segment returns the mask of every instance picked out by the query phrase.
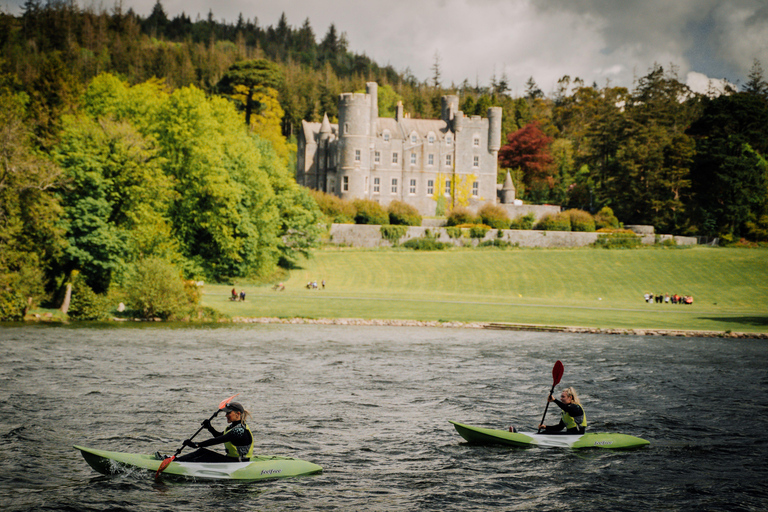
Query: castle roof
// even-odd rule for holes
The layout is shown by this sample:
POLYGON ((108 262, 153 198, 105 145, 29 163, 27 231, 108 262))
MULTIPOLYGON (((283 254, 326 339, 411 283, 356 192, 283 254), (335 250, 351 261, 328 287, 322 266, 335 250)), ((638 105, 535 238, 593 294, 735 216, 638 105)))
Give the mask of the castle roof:
POLYGON ((421 138, 425 138, 430 132, 435 134, 436 138, 440 140, 448 130, 448 126, 446 122, 442 120, 437 120, 415 119, 408 118, 398 121, 393 118, 379 118, 378 119, 378 136, 385 130, 389 130, 392 137, 398 139, 407 139, 415 131, 421 138))
POLYGON ((329 123, 326 115, 324 118, 323 123, 310 122, 302 120, 302 133, 306 142, 318 142, 320 133, 326 128, 331 135, 330 138, 331 140, 335 139, 338 133, 338 125, 329 123))

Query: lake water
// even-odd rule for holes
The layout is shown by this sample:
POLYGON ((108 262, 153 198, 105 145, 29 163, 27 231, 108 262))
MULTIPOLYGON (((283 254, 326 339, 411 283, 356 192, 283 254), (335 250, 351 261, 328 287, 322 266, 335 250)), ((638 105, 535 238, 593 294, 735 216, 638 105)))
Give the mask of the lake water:
MULTIPOLYGON (((767 510, 768 341, 645 337, 431 328, 259 325, 213 327, 143 325, 78 327, 34 326, 0 327, 0 509, 4 511, 307 510, 538 510, 767 510), (267 482, 156 482, 151 473, 136 472, 115 476, 98 475, 85 462, 73 444, 116 451, 173 453, 216 409, 220 401, 234 394, 254 415, 249 423, 257 439, 255 452, 301 458, 324 466, 322 474, 267 482), (531 431, 541 418, 555 360, 565 364, 562 386, 573 385, 580 395, 593 431, 621 432, 651 440, 651 446, 633 451, 542 449, 468 445, 447 420, 502 429, 512 424, 531 431)), ((549 408, 548 423, 556 420, 557 409, 549 408)), ((213 424, 224 427, 221 416, 213 424)))

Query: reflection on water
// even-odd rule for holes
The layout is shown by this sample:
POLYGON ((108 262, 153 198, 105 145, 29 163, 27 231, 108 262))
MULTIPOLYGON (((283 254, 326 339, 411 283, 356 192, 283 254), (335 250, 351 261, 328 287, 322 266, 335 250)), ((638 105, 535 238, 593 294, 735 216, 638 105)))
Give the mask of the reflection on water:
POLYGON ((648 509, 761 509, 768 494, 764 488, 766 443, 761 436, 766 409, 768 345, 765 341, 661 338, 493 331, 465 329, 272 325, 181 328, 145 326, 69 327, 34 326, 0 328, 0 380, 3 392, 0 419, 0 506, 4 510, 205 510, 225 506, 230 510, 560 510, 566 502, 585 510, 648 509), (173 453, 217 407, 219 402, 233 393, 252 413, 258 453, 295 456, 324 466, 322 475, 260 483, 210 482, 155 482, 150 473, 132 472, 112 477, 98 476, 72 447, 73 443, 117 451, 173 453), (541 418, 555 360, 566 366, 561 386, 575 386, 587 411, 592 431, 624 432, 651 440, 651 447, 633 452, 581 451, 467 445, 447 420, 496 428, 513 424, 532 430, 541 418))

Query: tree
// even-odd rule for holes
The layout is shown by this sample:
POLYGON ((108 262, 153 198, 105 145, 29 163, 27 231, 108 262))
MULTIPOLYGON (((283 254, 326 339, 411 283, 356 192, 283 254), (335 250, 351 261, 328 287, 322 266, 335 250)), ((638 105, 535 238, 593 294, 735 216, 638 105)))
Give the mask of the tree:
POLYGON ((766 82, 762 67, 759 61, 755 59, 749 74, 749 80, 745 85, 744 92, 762 97, 768 100, 768 82, 766 82))
POLYGON ((278 90, 283 83, 283 76, 279 66, 273 62, 263 59, 236 62, 227 71, 217 85, 217 90, 221 93, 232 97, 244 105, 245 115, 245 124, 251 127, 251 115, 262 107, 256 95, 258 93, 264 94, 267 89, 278 90))
POLYGON ((160 254, 167 257, 175 254, 174 246, 168 242, 170 231, 166 221, 167 210, 173 196, 171 183, 163 173, 155 144, 143 136, 127 123, 104 119, 96 120, 85 116, 65 117, 61 141, 55 149, 56 160, 65 171, 70 183, 62 189, 62 201, 68 244, 62 266, 67 275, 73 270, 79 270, 90 288, 101 294, 109 288, 114 276, 119 275, 125 264, 141 255, 160 254))
POLYGON ((530 100, 535 100, 544 97, 544 94, 538 86, 533 78, 534 77, 530 77, 526 83, 526 98, 530 100))
POLYGON ((696 152, 691 174, 696 212, 695 217, 701 234, 732 237, 745 235, 745 223, 758 221, 766 203, 768 187, 768 167, 764 156, 768 147, 768 99, 749 93, 737 93, 706 100, 703 113, 692 125, 687 133, 695 138, 696 152))
POLYGON ((546 189, 551 189, 554 184, 554 178, 549 172, 552 159, 549 149, 552 139, 543 133, 538 123, 532 123, 519 130, 508 135, 507 142, 499 151, 499 162, 502 167, 511 169, 520 168, 523 172, 526 191, 532 191, 533 194, 546 195, 546 189))
POLYGON ((60 204, 52 192, 64 182, 61 169, 34 148, 32 127, 28 120, 27 95, 13 93, 0 85, 0 320, 21 319, 26 309, 39 303, 48 297, 46 288, 51 282, 45 272, 58 259, 65 244, 62 231, 58 224, 61 213, 60 204))

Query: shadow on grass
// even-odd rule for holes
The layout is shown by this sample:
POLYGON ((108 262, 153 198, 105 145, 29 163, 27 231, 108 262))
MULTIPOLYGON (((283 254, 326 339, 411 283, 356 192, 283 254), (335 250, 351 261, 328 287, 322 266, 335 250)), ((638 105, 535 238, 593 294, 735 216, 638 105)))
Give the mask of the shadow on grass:
POLYGON ((734 317, 713 317, 701 318, 707 320, 718 322, 727 323, 737 323, 756 326, 762 326, 760 327, 768 326, 768 315, 763 316, 744 316, 734 317))

